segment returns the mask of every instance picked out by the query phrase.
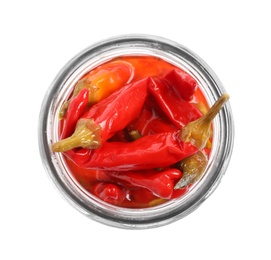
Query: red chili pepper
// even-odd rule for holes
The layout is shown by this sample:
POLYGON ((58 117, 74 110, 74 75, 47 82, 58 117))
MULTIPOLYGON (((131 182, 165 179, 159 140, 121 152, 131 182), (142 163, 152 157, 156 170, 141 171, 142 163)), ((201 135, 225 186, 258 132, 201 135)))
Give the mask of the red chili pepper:
POLYGON ((197 84, 196 80, 183 70, 175 68, 163 76, 164 79, 168 82, 169 86, 176 90, 179 94, 183 100, 190 101, 193 97, 194 94, 197 88, 197 84))
POLYGON ((175 168, 171 168, 160 172, 154 170, 146 172, 137 172, 133 171, 125 172, 113 172, 107 173, 112 177, 118 181, 121 180, 127 182, 127 183, 137 187, 145 188, 151 191, 155 196, 166 199, 170 198, 173 194, 174 186, 173 180, 180 179, 182 175, 181 171, 175 168))
POLYGON ((96 183, 94 190, 94 194, 104 201, 115 204, 119 204, 123 202, 125 200, 126 194, 125 190, 119 186, 115 184, 111 183, 101 182, 97 184, 96 183))
MULTIPOLYGON (((127 193, 130 189, 130 194, 133 194, 134 189, 142 188, 147 189, 152 192, 153 195, 163 198, 167 198, 173 192, 175 192, 173 188, 176 182, 181 179, 183 174, 180 170, 176 168, 172 168, 166 169, 162 171, 153 170, 147 171, 143 171, 113 172, 98 170, 88 169, 80 167, 72 161, 68 160, 67 161, 69 168, 81 183, 86 183, 103 182, 108 182, 117 183, 127 190, 127 193)), ((87 187, 89 190, 89 183, 87 187)), ((139 196, 137 194, 137 199, 139 196)))
POLYGON ((195 105, 182 99, 180 95, 161 78, 160 79, 156 78, 151 78, 149 86, 149 90, 155 99, 157 103, 173 124, 179 129, 186 125, 190 122, 196 120, 202 116, 201 112, 197 109, 195 105))
POLYGON ((82 167, 96 169, 102 169, 110 171, 118 171, 139 170, 152 169, 169 166, 178 162, 183 159, 196 153, 198 149, 189 142, 180 141, 180 131, 170 132, 154 134, 155 135, 144 136, 132 142, 128 142, 124 143, 120 142, 106 142, 99 148, 94 150, 86 149, 82 149, 75 151, 73 150, 66 153, 67 156, 77 164, 82 167))
POLYGON ((78 120, 83 114, 84 113, 88 103, 88 98, 89 90, 85 88, 80 91, 78 95, 73 98, 69 104, 67 111, 63 119, 63 124, 61 136, 61 140, 71 135, 74 131, 76 124, 78 120))
POLYGON ((150 78, 144 78, 144 79, 131 84, 123 88, 119 91, 113 93, 112 95, 95 105, 87 112, 81 118, 94 119, 96 124, 101 125, 102 129, 102 138, 104 141, 108 139, 108 137, 119 130, 123 129, 129 122, 139 115, 141 109, 147 96, 147 86, 150 78))
POLYGON ((52 145, 52 150, 55 152, 64 152, 79 147, 83 147, 91 149, 96 149, 116 132, 122 129, 130 122, 137 117, 144 103, 147 93, 147 86, 150 78, 146 78, 126 86, 115 92, 90 108, 78 121, 74 134, 70 137, 59 141, 52 145))

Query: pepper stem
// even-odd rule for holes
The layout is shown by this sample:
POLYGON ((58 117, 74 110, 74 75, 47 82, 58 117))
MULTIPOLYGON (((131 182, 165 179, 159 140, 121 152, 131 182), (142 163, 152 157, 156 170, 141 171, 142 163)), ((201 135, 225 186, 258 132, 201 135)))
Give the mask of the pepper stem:
POLYGON ((71 98, 65 102, 63 104, 60 109, 59 116, 58 114, 59 120, 62 120, 64 117, 66 113, 70 103, 73 98, 79 94, 79 93, 83 88, 87 88, 89 91, 89 98, 88 102, 91 102, 90 97, 94 95, 92 94, 99 90, 98 89, 95 85, 92 84, 92 81, 86 78, 84 78, 80 80, 75 86, 73 94, 71 98))
POLYGON ((218 99, 215 103, 207 112, 207 113, 200 118, 187 124, 187 125, 183 127, 180 133, 180 139, 185 142, 189 142, 191 143, 199 149, 203 149, 206 145, 206 144, 210 137, 211 133, 211 123, 212 121, 218 113, 229 98, 229 95, 225 93, 218 99))
POLYGON ((82 118, 84 119, 79 119, 74 132, 73 135, 65 139, 64 139, 52 144, 52 148, 53 152, 63 152, 79 147, 93 149, 97 149, 101 144, 101 127, 95 123, 93 119, 86 119, 82 118))
POLYGON ((178 189, 182 188, 186 186, 194 183, 198 180, 200 179, 206 168, 208 163, 208 159, 206 154, 202 151, 198 151, 197 153, 191 156, 184 159, 179 163, 179 167, 183 174, 182 178, 178 181, 174 187, 175 190, 178 189))

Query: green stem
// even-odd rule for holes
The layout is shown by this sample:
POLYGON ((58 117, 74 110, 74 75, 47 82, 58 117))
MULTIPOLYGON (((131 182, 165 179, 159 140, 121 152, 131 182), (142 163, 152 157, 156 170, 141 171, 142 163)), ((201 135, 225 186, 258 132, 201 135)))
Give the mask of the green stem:
POLYGON ((211 134, 211 125, 212 121, 218 113, 229 98, 229 94, 223 94, 208 111, 207 113, 200 118, 184 126, 180 133, 180 139, 185 142, 189 142, 196 146, 199 150, 200 149, 204 148, 211 134))
POLYGON ((78 124, 77 122, 76 128, 72 136, 69 137, 52 144, 52 148, 53 152, 63 152, 79 147, 93 149, 97 149, 101 144, 101 127, 95 123, 93 119, 79 119, 78 124))

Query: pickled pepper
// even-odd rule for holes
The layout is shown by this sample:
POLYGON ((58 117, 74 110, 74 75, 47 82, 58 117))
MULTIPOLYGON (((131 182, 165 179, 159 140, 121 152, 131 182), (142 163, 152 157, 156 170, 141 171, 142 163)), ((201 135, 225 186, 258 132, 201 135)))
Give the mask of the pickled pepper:
POLYGON ((81 116, 83 115, 88 103, 88 96, 89 92, 88 89, 84 88, 79 92, 77 96, 72 99, 70 103, 63 119, 63 124, 62 128, 61 139, 65 138, 71 135, 74 131, 76 125, 81 116))
POLYGON ((166 82, 163 78, 152 78, 149 86, 149 90, 155 99, 158 105, 161 109, 167 116, 172 123, 179 129, 191 122, 201 117, 202 113, 199 111, 195 105, 187 101, 182 99, 180 95, 169 85, 166 82))
POLYGON ((88 98, 88 104, 93 105, 107 97, 114 92, 121 88, 132 79, 134 73, 133 68, 129 63, 121 61, 114 61, 102 65, 98 67, 94 70, 89 73, 79 80, 75 86, 72 97, 62 105, 59 114, 59 118, 62 119, 65 115, 70 103, 73 99, 73 98, 77 96, 82 89, 88 89, 89 93, 88 98))
POLYGON ((192 100, 192 99, 197 88, 197 84, 196 80, 183 70, 175 68, 164 75, 163 77, 171 88, 175 89, 182 99, 188 101, 192 100))
POLYGON ((78 165, 85 168, 106 170, 111 171, 122 171, 137 170, 152 169, 162 167, 166 167, 178 162, 183 159, 196 153, 199 150, 188 142, 180 141, 180 134, 179 130, 174 132, 165 132, 142 137, 132 142, 104 142, 102 146, 94 150, 83 150, 69 151, 66 155, 78 165))
POLYGON ((52 144, 52 150, 55 152, 64 152, 78 147, 82 147, 92 149, 96 149, 116 132, 122 129, 131 121, 138 116, 147 96, 147 86, 149 79, 145 78, 137 82, 128 85, 115 92, 108 97, 93 106, 78 120, 76 128, 72 136, 52 144))

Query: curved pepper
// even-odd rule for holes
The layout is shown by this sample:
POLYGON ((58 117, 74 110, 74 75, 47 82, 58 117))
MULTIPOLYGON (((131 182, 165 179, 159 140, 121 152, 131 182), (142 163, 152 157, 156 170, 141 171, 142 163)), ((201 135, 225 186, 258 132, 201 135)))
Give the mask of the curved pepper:
POLYGON ((79 92, 79 94, 72 99, 69 105, 66 113, 63 119, 63 124, 61 136, 61 139, 65 138, 69 136, 73 133, 78 120, 83 114, 88 103, 88 97, 89 91, 86 87, 79 92))
POLYGON ((124 181, 136 187, 146 188, 152 192, 156 196, 161 198, 168 199, 172 196, 174 188, 173 179, 180 179, 182 175, 181 171, 175 168, 171 168, 160 172, 158 171, 137 172, 133 171, 125 172, 109 172, 108 175, 119 181, 119 180, 124 181))
POLYGON ((122 61, 112 61, 114 62, 109 62, 99 66, 86 75, 80 80, 79 80, 75 86, 72 97, 67 101, 63 104, 60 110, 59 117, 61 119, 63 118, 72 99, 78 95, 83 88, 87 88, 89 91, 88 100, 88 104, 91 105, 95 104, 108 96, 122 87, 127 83, 129 83, 132 78, 134 73, 133 68, 129 63, 122 61))
POLYGON ((154 195, 161 198, 169 198, 174 191, 174 183, 182 177, 182 172, 177 168, 170 168, 160 171, 156 170, 140 171, 133 171, 121 172, 97 170, 89 169, 80 167, 70 160, 67 160, 67 163, 70 169, 77 177, 80 182, 87 183, 91 182, 92 183, 98 182, 107 183, 117 183, 128 192, 132 194, 134 189, 143 188, 148 190, 154 195))
POLYGON ((68 151, 66 154, 69 158, 82 167, 96 169, 101 169, 111 171, 118 171, 139 170, 152 169, 169 166, 178 162, 183 159, 196 153, 198 149, 188 142, 184 142, 179 139, 180 134, 179 130, 174 132, 169 132, 154 134, 155 135, 144 136, 132 142, 106 142, 99 148, 94 150, 86 149, 82 149, 75 151, 68 151))
POLYGON ((195 105, 187 101, 183 100, 180 96, 174 89, 169 86, 165 80, 156 78, 152 78, 149 86, 149 90, 162 110, 166 115, 171 122, 179 129, 191 122, 201 117, 202 113, 199 111, 195 105))
POLYGON ((79 147, 92 149, 96 149, 116 132, 122 129, 139 114, 147 95, 147 88, 149 77, 128 85, 115 92, 90 108, 78 121, 75 131, 72 136, 52 144, 52 150, 55 152, 64 152, 79 147))
POLYGON ((167 82, 171 88, 175 89, 179 94, 182 99, 187 101, 191 101, 195 92, 197 88, 197 84, 196 80, 183 70, 175 68, 164 75, 163 77, 167 82))

